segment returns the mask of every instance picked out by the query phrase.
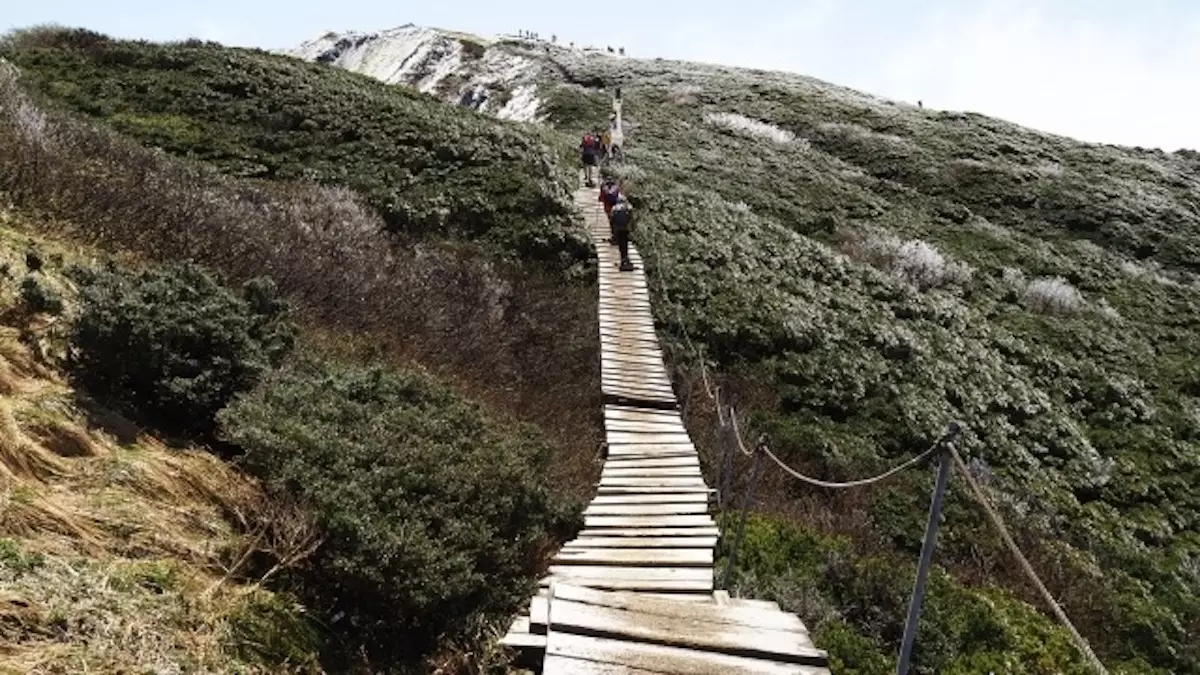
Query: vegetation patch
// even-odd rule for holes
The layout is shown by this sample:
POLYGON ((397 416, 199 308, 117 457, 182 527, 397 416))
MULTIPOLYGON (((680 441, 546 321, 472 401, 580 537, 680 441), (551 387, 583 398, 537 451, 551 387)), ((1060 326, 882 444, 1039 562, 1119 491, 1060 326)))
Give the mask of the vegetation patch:
POLYGON ((428 652, 439 638, 461 638, 477 614, 504 614, 528 599, 534 574, 551 535, 564 536, 579 526, 577 506, 551 494, 545 479, 547 446, 532 434, 508 435, 480 409, 423 374, 376 367, 348 367, 306 358, 275 374, 220 414, 223 438, 245 449, 245 465, 262 478, 271 493, 301 501, 311 507, 326 538, 308 568, 303 594, 348 637, 352 636, 374 658, 411 660, 428 652))

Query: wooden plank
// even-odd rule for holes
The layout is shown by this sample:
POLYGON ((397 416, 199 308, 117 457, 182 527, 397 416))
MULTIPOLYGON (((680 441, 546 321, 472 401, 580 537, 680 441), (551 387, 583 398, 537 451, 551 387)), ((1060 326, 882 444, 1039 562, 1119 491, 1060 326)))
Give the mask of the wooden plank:
POLYGON ((606 439, 610 445, 636 446, 641 445, 694 445, 689 435, 686 431, 670 433, 645 433, 617 431, 606 431, 606 439))
POLYGON ((801 646, 813 647, 805 626, 796 615, 776 610, 770 611, 746 607, 738 607, 728 603, 718 603, 697 607, 668 600, 648 599, 637 594, 618 592, 608 592, 565 584, 557 584, 554 593, 554 602, 563 600, 657 616, 661 616, 715 625, 728 625, 759 628, 800 634, 801 646))
POLYGON ((638 350, 607 348, 602 344, 601 362, 602 366, 606 364, 613 367, 623 367, 641 365, 667 369, 660 350, 638 350))
POLYGON ((537 595, 531 599, 529 612, 530 626, 530 632, 539 635, 545 635, 549 608, 549 600, 546 596, 537 595))
POLYGON ((681 487, 696 489, 703 489, 707 487, 702 476, 686 477, 649 477, 627 476, 602 476, 599 485, 606 487, 638 487, 642 488, 681 487))
MULTIPOLYGON (((557 582, 599 588, 607 587, 616 590, 633 590, 630 585, 650 591, 702 590, 711 593, 713 571, 707 567, 653 567, 619 566, 557 565, 549 566, 549 573, 557 582), (567 579, 586 580, 586 583, 570 583, 567 579)), ((552 603, 551 625, 553 625, 555 608, 552 603)))
POLYGON ((633 389, 625 387, 602 387, 602 393, 613 398, 632 401, 645 401, 670 405, 675 404, 676 400, 673 396, 657 392, 633 389))
POLYGON ((664 367, 648 364, 630 364, 622 368, 602 367, 601 381, 608 384, 660 388, 673 391, 673 384, 667 376, 664 367))
POLYGON ((616 477, 620 476, 654 478, 661 477, 689 477, 704 478, 699 467, 657 467, 631 468, 607 467, 602 470, 602 476, 616 477))
POLYGON ((671 537, 622 537, 582 536, 565 544, 563 548, 584 548, 589 549, 610 548, 715 548, 717 541, 717 536, 671 537))
POLYGON ((660 365, 652 364, 633 363, 613 365, 602 364, 601 371, 601 381, 610 381, 614 383, 643 383, 668 388, 673 388, 673 383, 665 367, 660 365))
POLYGON ((563 655, 556 655, 544 658, 540 671, 544 675, 663 675, 663 671, 654 671, 631 667, 620 664, 605 663, 563 655))
POLYGON ((760 660, 658 645, 576 635, 553 631, 548 639, 543 675, 611 675, 616 674, 641 675, 645 673, 687 675, 829 675, 825 668, 760 660))
POLYGON ((601 358, 601 374, 605 377, 615 376, 620 377, 628 377, 632 376, 661 378, 666 385, 671 383, 666 366, 660 362, 645 363, 639 359, 625 360, 613 357, 607 359, 601 358))
POLYGON ((644 402, 648 404, 667 406, 677 406, 677 401, 674 397, 654 392, 641 391, 625 388, 610 388, 602 388, 602 394, 610 399, 615 400, 631 402, 644 402))
POLYGON ((607 361, 612 364, 639 365, 666 369, 661 353, 656 349, 639 349, 607 347, 603 344, 601 356, 602 364, 607 361))
POLYGON ((668 397, 674 397, 674 389, 668 386, 659 386, 651 384, 643 384, 635 380, 614 382, 606 380, 602 380, 602 389, 607 390, 613 390, 642 391, 668 397))
POLYGON ((650 369, 635 366, 627 369, 621 369, 614 372, 608 369, 602 370, 601 382, 616 385, 627 385, 632 386, 664 389, 673 391, 673 385, 670 380, 666 378, 664 371, 657 375, 651 372, 646 372, 650 369))
POLYGON ((585 529, 592 528, 636 528, 640 527, 665 528, 709 527, 715 524, 711 516, 706 513, 700 514, 672 515, 627 516, 621 515, 585 515, 585 529))
MULTIPOLYGON (((654 644, 722 653, 730 655, 815 666, 828 666, 826 652, 814 648, 804 633, 728 624, 714 624, 677 617, 654 615, 575 602, 557 597, 557 591, 551 606, 550 620, 554 632, 574 633, 613 639, 623 639, 654 644)), ((548 650, 554 642, 549 639, 548 650)), ((690 605, 694 609, 703 605, 690 605)))
POLYGON ((658 486, 654 487, 597 485, 598 495, 651 494, 664 494, 673 493, 690 494, 707 490, 708 492, 715 493, 716 491, 706 486, 658 486))
POLYGON ((668 421, 682 423, 682 417, 678 412, 646 409, 631 408, 624 406, 610 404, 603 407, 606 419, 633 421, 664 422, 668 421))
POLYGON ((597 317, 603 325, 618 327, 628 326, 633 327, 654 329, 657 325, 652 317, 647 315, 639 316, 611 312, 597 317))
POLYGON ((711 568, 713 563, 713 548, 688 549, 678 548, 647 548, 643 549, 623 548, 602 548, 592 549, 574 548, 568 549, 564 548, 552 559, 555 565, 635 565, 643 567, 700 567, 711 568))
POLYGON ((621 537, 619 538, 640 537, 658 538, 679 537, 720 536, 719 528, 714 525, 710 527, 659 527, 637 528, 587 528, 579 534, 580 538, 586 537, 591 538, 599 537, 610 538, 621 537))
POLYGON ((606 419, 605 424, 607 430, 635 433, 662 433, 681 432, 686 433, 686 429, 681 420, 677 419, 673 420, 652 421, 644 420, 606 419))
POLYGON ((650 459, 661 458, 698 457, 694 446, 688 445, 657 446, 637 445, 608 446, 607 451, 608 458, 615 460, 650 459))
POLYGON ((614 380, 606 378, 602 378, 601 383, 603 389, 639 391, 654 393, 663 396, 674 397, 674 389, 669 385, 643 382, 636 379, 614 380))
POLYGON ((630 333, 611 334, 601 333, 600 338, 602 344, 627 344, 650 345, 657 346, 659 342, 656 334, 650 334, 646 335, 642 334, 630 333))
POLYGON ((667 466, 700 466, 700 458, 688 458, 688 456, 678 456, 678 458, 622 459, 618 458, 613 458, 604 463, 606 468, 635 468, 639 467, 648 468, 667 466))
POLYGON ((614 450, 618 454, 637 454, 641 453, 650 454, 657 452, 677 452, 683 450, 695 452, 695 445, 686 436, 678 436, 676 441, 668 442, 632 442, 628 440, 607 440, 611 454, 614 450))
POLYGON ((591 504, 585 510, 583 515, 611 515, 634 516, 665 515, 685 515, 708 514, 708 503, 687 503, 626 504, 591 504))
POLYGON ((666 492, 662 495, 657 492, 637 492, 627 495, 597 495, 591 499, 595 506, 602 504, 628 504, 632 503, 645 504, 666 504, 695 503, 699 504, 708 503, 708 492, 697 491, 695 492, 666 492))

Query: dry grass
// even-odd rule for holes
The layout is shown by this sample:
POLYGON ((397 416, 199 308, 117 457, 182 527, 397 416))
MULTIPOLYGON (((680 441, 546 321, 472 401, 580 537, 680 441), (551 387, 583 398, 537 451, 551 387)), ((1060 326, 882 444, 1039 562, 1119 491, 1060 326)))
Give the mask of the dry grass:
MULTIPOLYGON (((254 570, 234 562, 250 557, 278 561, 278 568, 295 563, 305 550, 289 550, 284 524, 304 518, 282 519, 254 483, 211 454, 197 449, 172 449, 153 438, 135 433, 123 443, 87 420, 106 417, 92 410, 88 416, 78 408, 76 394, 42 353, 57 339, 47 318, 20 312, 12 292, 0 292, 0 415, 0 673, 153 672, 157 673, 258 671, 239 662, 228 625, 246 613, 250 597, 272 596, 244 575, 254 570)), ((10 261, 26 244, 26 236, 0 227, 0 257, 10 261)), ((39 248, 78 259, 85 252, 39 239, 39 248)), ((10 213, 2 225, 14 224, 10 213)))

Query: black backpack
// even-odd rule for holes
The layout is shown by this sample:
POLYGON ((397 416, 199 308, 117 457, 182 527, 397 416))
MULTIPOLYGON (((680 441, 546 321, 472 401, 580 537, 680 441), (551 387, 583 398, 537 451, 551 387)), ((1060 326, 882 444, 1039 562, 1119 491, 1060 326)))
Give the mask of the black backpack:
POLYGON ((626 204, 624 208, 618 207, 614 208, 611 214, 611 223, 614 230, 624 230, 628 229, 631 219, 631 211, 626 204))

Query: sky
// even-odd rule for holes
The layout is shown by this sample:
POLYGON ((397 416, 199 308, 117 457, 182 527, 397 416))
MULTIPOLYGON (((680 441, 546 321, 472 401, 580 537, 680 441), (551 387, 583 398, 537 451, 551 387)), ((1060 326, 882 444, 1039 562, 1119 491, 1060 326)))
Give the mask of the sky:
POLYGON ((376 31, 408 23, 465 31, 488 36, 525 29, 565 41, 626 47, 629 56, 673 58, 796 72, 892 99, 923 103, 928 108, 973 111, 1087 141, 1165 149, 1200 147, 1200 0, 705 0, 614 3, 579 3, 543 0, 499 2, 492 0, 385 1, 381 0, 208 0, 174 6, 161 0, 0 0, 0 31, 48 23, 87 28, 118 37, 168 40, 195 37, 241 46, 284 49, 329 31, 376 31))

